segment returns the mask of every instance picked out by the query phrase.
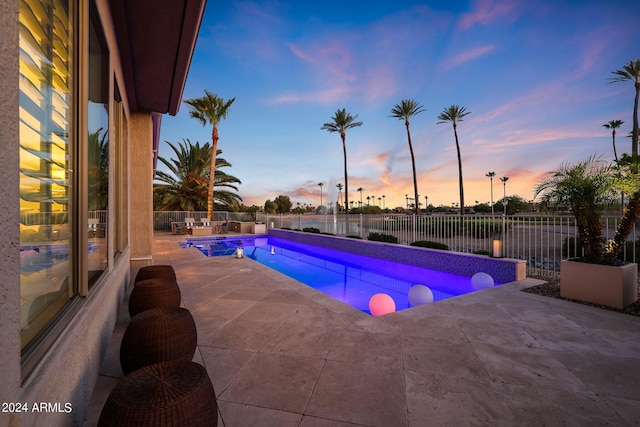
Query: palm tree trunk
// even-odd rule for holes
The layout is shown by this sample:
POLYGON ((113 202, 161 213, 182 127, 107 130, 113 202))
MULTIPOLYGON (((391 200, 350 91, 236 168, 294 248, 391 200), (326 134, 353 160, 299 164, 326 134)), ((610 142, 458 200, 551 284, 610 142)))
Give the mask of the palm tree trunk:
POLYGON ((343 145, 344 163, 344 169, 345 191, 345 209, 347 214, 346 219, 346 232, 348 235, 350 231, 349 228, 349 223, 348 208, 349 204, 348 195, 348 182, 347 161, 346 138, 346 134, 342 131, 341 136, 343 145))
POLYGON ((612 134, 612 139, 614 155, 614 158, 617 163, 618 160, 616 146, 615 141, 615 137, 616 133, 615 129, 613 129, 612 134))
POLYGON ((638 146, 639 142, 638 141, 639 137, 638 120, 638 105, 640 94, 640 82, 635 82, 635 88, 636 90, 634 104, 633 123, 632 146, 632 154, 636 156, 638 155, 638 146))
POLYGON ((607 252, 607 259, 611 262, 613 262, 624 248, 626 243, 627 238, 633 230, 637 219, 640 214, 640 192, 635 192, 631 197, 630 195, 626 211, 619 225, 613 240, 610 245, 611 249, 607 252))
POLYGON ((418 192, 417 181, 417 177, 415 163, 414 151, 413 151, 411 138, 410 131, 410 127, 409 129, 410 124, 408 120, 406 120, 405 123, 407 131, 408 141, 411 156, 413 175, 414 192, 415 208, 415 212, 417 216, 419 213, 418 192))
POLYGON ((460 150, 456 127, 455 122, 453 125, 456 144, 458 161, 459 177, 459 181, 460 203, 460 214, 462 218, 464 215, 464 195, 463 186, 462 167, 462 163, 460 150))
POLYGON ((207 205, 208 217, 211 220, 213 220, 214 203, 214 192, 215 174, 215 170, 217 151, 218 139, 219 139, 217 127, 214 123, 212 134, 212 150, 210 170, 209 185, 209 192, 207 205))

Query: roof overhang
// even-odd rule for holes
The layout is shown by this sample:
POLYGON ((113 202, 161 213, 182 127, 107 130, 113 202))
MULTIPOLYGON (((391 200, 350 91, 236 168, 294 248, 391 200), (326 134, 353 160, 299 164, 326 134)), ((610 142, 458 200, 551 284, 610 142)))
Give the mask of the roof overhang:
POLYGON ((123 69, 125 89, 131 110, 176 115, 180 106, 182 95, 207 0, 109 0, 110 7, 123 69))

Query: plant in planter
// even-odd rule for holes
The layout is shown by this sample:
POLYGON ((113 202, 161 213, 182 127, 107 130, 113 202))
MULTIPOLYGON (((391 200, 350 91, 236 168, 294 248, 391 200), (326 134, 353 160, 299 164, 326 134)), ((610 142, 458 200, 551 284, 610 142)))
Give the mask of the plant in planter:
POLYGON ((561 296, 620 308, 637 301, 637 264, 625 264, 617 258, 622 250, 640 212, 640 187, 638 183, 637 162, 630 162, 626 164, 610 165, 593 155, 585 160, 576 164, 563 164, 555 171, 540 181, 535 190, 535 197, 541 196, 542 205, 554 204, 569 207, 574 215, 583 253, 582 257, 563 261, 561 265, 561 296), (632 195, 613 239, 604 241, 602 212, 605 205, 614 199, 621 189, 632 195))

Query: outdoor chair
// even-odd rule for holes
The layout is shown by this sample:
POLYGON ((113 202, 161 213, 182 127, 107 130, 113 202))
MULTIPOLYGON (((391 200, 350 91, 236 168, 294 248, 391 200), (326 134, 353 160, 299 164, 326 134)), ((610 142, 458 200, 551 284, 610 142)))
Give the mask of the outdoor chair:
POLYGON ((192 360, 197 346, 197 332, 195 322, 189 310, 185 308, 157 308, 141 312, 134 316, 126 329, 121 342, 120 353, 120 361, 123 372, 126 375, 142 367, 156 363, 171 361, 183 361, 188 362, 192 360))
POLYGON ((215 391, 205 367, 195 362, 186 362, 172 361, 149 365, 134 371, 121 379, 112 390, 102 410, 97 427, 115 426, 119 427, 140 426, 175 427, 184 426, 213 427, 218 426, 218 408, 215 391))
POLYGON ((175 271, 171 265, 149 265, 141 267, 137 273, 135 278, 134 283, 135 284, 143 280, 152 279, 157 279, 166 280, 170 281, 177 282, 175 271))
POLYGON ((181 292, 178 284, 174 281, 163 279, 147 279, 136 282, 129 298, 129 313, 131 318, 143 311, 155 308, 179 308, 181 303, 181 292))
POLYGON ((187 233, 187 229, 185 225, 179 222, 173 222, 172 225, 172 230, 173 234, 178 235, 186 234, 187 233))
POLYGON ((200 220, 202 227, 210 227, 212 226, 211 221, 209 218, 201 218, 200 220))

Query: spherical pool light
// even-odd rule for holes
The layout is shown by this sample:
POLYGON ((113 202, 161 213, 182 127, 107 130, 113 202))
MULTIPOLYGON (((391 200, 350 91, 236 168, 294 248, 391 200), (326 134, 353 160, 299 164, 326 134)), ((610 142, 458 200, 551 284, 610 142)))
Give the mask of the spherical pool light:
POLYGON ((408 293, 408 299, 411 306, 417 306, 434 302, 434 297, 433 292, 426 285, 418 284, 411 287, 408 293))
POLYGON ((489 274, 482 272, 478 272, 473 275, 471 279, 471 284, 474 289, 479 290, 489 288, 494 286, 494 280, 489 274))
POLYGON ((386 314, 391 313, 396 311, 396 305, 392 297, 387 294, 379 293, 372 296, 369 302, 369 310, 373 316, 380 316, 386 314))

